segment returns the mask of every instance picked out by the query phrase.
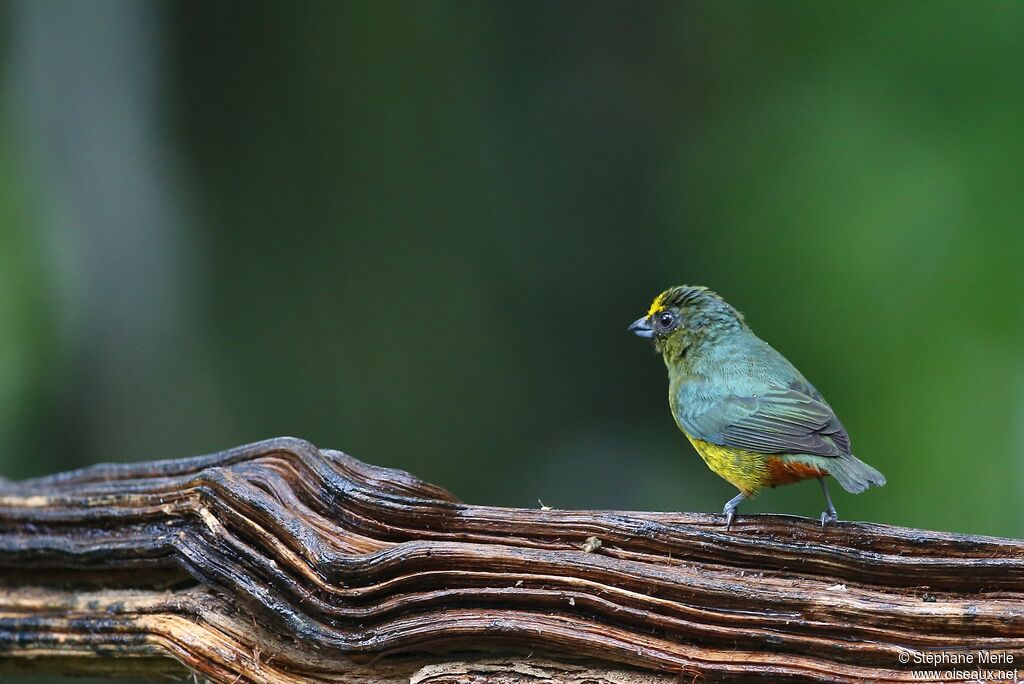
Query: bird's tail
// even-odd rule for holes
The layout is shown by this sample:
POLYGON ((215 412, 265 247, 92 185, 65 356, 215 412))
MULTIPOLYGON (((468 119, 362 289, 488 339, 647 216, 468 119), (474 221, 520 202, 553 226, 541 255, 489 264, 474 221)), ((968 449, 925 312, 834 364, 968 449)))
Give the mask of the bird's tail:
POLYGON ((852 455, 847 455, 834 459, 829 459, 827 466, 829 474, 833 476, 846 491, 853 493, 861 493, 870 486, 883 486, 886 482, 884 475, 874 468, 852 455))

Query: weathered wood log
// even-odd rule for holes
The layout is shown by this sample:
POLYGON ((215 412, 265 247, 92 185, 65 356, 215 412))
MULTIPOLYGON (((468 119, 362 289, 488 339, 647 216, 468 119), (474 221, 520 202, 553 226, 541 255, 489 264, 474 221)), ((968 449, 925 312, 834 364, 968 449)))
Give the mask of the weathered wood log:
POLYGON ((741 516, 727 532, 719 515, 512 509, 462 504, 448 492, 400 471, 374 467, 296 439, 282 438, 192 459, 95 467, 18 483, 0 482, 0 669, 11 672, 48 670, 118 674, 187 668, 215 682, 325 682, 414 681, 433 684, 476 681, 631 682, 750 680, 819 682, 916 681, 910 669, 935 669, 907 655, 982 651, 1013 662, 991 668, 1024 668, 1024 542, 846 522, 820 527, 816 521, 777 515, 741 516))

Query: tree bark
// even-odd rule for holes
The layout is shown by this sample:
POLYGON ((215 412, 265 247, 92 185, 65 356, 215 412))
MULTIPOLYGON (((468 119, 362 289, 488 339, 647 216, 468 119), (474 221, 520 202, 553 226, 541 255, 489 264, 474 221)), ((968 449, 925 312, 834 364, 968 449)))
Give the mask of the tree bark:
MULTIPOLYGON (((778 515, 741 516, 729 531, 718 517, 704 514, 510 509, 463 504, 446 491, 403 472, 370 466, 339 452, 319 449, 299 439, 279 438, 203 457, 138 464, 104 465, 19 483, 0 482, 0 671, 124 674, 190 670, 215 682, 603 682, 626 684, 685 681, 918 682, 911 670, 1024 669, 1024 542, 857 523, 829 524, 778 515), (921 659, 952 656, 1002 659, 997 664, 921 664, 921 659)), ((959 680, 939 672, 931 680, 959 680)))

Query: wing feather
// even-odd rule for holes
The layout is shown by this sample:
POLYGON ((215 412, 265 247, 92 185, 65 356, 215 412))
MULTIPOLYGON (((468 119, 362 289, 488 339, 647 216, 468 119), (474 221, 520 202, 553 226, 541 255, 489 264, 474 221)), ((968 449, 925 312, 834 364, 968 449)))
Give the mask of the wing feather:
POLYGON ((753 396, 729 396, 720 398, 698 415, 682 416, 682 425, 690 434, 711 443, 765 453, 790 453, 837 457, 850 454, 850 441, 847 432, 830 407, 808 382, 796 382, 788 387, 770 386, 766 392, 753 396))

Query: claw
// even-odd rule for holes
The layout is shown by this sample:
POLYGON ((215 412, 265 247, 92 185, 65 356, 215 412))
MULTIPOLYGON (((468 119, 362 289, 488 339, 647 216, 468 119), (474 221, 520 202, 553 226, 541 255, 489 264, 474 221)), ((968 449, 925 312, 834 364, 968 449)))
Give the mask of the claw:
POLYGON ((826 502, 826 510, 821 515, 820 519, 823 530, 826 523, 838 521, 838 517, 837 512, 831 500, 824 478, 818 477, 826 502))
POLYGON ((726 519, 726 527, 727 531, 730 529, 736 514, 736 509, 740 502, 745 500, 746 496, 741 493, 726 503, 723 508, 723 514, 726 519))

